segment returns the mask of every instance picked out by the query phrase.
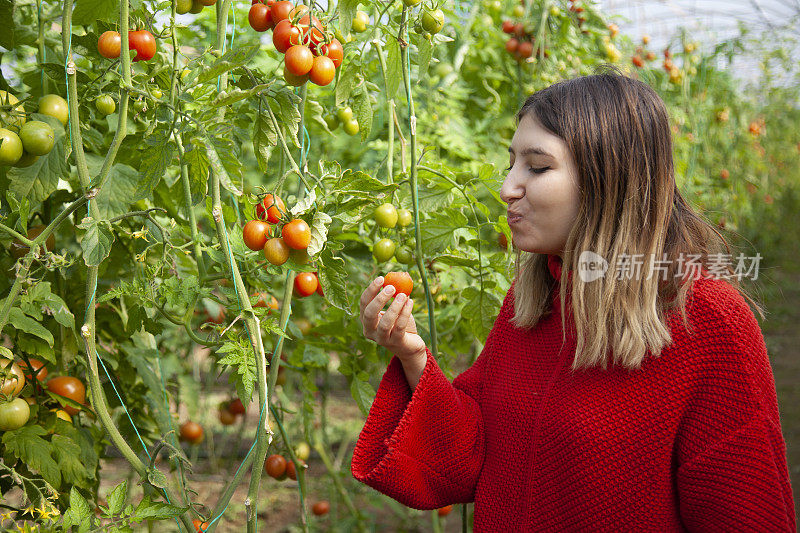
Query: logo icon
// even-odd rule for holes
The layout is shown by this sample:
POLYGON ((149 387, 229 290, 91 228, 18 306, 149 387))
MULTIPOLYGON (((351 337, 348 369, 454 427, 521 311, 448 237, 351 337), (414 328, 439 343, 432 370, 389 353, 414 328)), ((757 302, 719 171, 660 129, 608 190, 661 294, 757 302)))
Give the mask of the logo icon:
POLYGON ((585 251, 580 254, 578 264, 578 274, 581 280, 587 283, 602 278, 608 269, 608 262, 601 256, 591 251, 585 251))

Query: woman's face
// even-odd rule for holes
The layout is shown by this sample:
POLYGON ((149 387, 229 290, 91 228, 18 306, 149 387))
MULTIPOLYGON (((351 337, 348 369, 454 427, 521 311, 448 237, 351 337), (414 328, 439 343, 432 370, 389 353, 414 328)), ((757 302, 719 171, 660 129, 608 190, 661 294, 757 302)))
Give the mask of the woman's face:
POLYGON ((568 235, 577 217, 579 202, 579 193, 575 163, 564 141, 546 130, 529 114, 521 119, 509 149, 510 159, 509 171, 501 187, 500 196, 508 205, 508 219, 514 245, 525 252, 562 255, 568 235))

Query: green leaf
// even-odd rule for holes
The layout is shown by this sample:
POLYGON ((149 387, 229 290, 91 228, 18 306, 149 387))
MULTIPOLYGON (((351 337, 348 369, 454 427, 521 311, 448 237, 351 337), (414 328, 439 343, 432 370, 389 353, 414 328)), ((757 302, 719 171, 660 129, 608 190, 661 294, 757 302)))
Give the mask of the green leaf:
POLYGON ((345 37, 351 30, 352 22, 360 0, 342 0, 338 2, 339 20, 340 30, 345 37))
POLYGON ((187 510, 185 508, 177 507, 166 503, 158 502, 152 502, 149 496, 145 496, 136 507, 134 515, 137 519, 142 520, 146 519, 165 520, 180 516, 187 510))
POLYGON ((20 298, 20 308, 28 315, 41 320, 43 313, 53 316, 56 321, 63 326, 74 329, 74 316, 68 308, 65 302, 57 295, 51 292, 51 286, 50 282, 40 282, 30 288, 27 293, 20 298))
POLYGON ((318 275, 326 300, 332 305, 350 314, 348 297, 346 287, 347 273, 344 260, 339 257, 334 257, 330 249, 326 248, 321 251, 318 260, 318 275))
POLYGON ((0 46, 9 50, 14 49, 14 29, 15 31, 14 14, 15 4, 13 0, 0 0, 0 19, 7 22, 1 25, 0 26, 0 46))
MULTIPOLYGON (((227 159, 231 157, 232 151, 232 144, 230 140, 217 137, 207 137, 206 153, 209 161, 215 173, 219 178, 221 185, 227 190, 238 196, 242 196, 242 191, 237 188, 231 180, 226 167, 223 163, 223 159, 227 159)), ((239 173, 241 173, 241 165, 239 165, 239 173)))
POLYGON ((96 202, 101 218, 108 219, 121 215, 129 211, 130 205, 136 200, 136 192, 139 181, 139 174, 137 170, 125 164, 114 164, 110 170, 108 178, 93 201, 96 202))
POLYGON ((260 111, 254 123, 253 136, 253 148, 260 170, 263 172, 268 169, 268 161, 272 152, 272 148, 278 144, 278 134, 271 119, 267 111, 260 111))
POLYGON ((175 144, 168 136, 168 132, 165 126, 154 131, 152 135, 145 138, 144 142, 147 146, 140 153, 141 160, 139 181, 136 185, 135 200, 151 198, 154 189, 163 176, 174 155, 175 149, 175 144))
POLYGON ((386 60, 387 77, 386 86, 387 98, 394 98, 398 92, 402 78, 402 70, 400 48, 398 41, 395 38, 391 37, 387 39, 386 48, 387 55, 386 60))
POLYGON ((36 113, 30 118, 47 122, 53 129, 55 136, 55 143, 53 149, 47 154, 39 157, 31 166, 23 168, 13 167, 6 172, 10 183, 8 189, 16 194, 18 198, 28 198, 32 203, 40 202, 48 198, 58 187, 59 179, 67 176, 69 169, 66 163, 65 132, 60 122, 55 118, 36 113))
POLYGON ((474 287, 468 287, 461 291, 461 298, 465 303, 461 311, 462 318, 468 321, 470 325, 470 330, 474 332, 480 338, 485 339, 493 326, 498 313, 498 309, 502 303, 496 296, 486 291, 482 292, 474 287))
POLYGON ((43 478, 55 488, 59 488, 61 484, 61 473, 57 463, 51 456, 52 450, 50 443, 40 437, 48 434, 41 426, 28 424, 14 431, 6 431, 2 437, 2 443, 6 449, 6 453, 10 453, 17 458, 22 460, 30 469, 41 474, 43 478))
POLYGON ((246 90, 233 90, 224 95, 223 97, 214 99, 212 103, 212 108, 216 108, 225 107, 244 99, 249 98, 267 88, 268 84, 261 84, 246 90))
POLYGON ((433 45, 426 38, 419 36, 417 42, 417 50, 418 48, 417 60, 419 71, 419 79, 424 79, 427 75, 428 68, 433 54, 433 45))
POLYGON ((127 481, 123 481, 115 487, 107 497, 109 512, 112 515, 117 515, 121 512, 124 505, 127 492, 127 481))
POLYGON ((222 74, 238 67, 250 64, 252 60, 259 51, 261 47, 260 42, 246 47, 238 47, 227 51, 223 56, 219 58, 208 68, 202 70, 193 84, 202 84, 215 79, 222 74))
POLYGON ((81 461, 81 448, 78 444, 68 437, 63 435, 54 434, 51 440, 55 457, 57 461, 62 475, 65 482, 72 484, 82 484, 86 479, 87 472, 86 467, 81 461))
POLYGON ((274 94, 272 102, 278 105, 271 106, 278 122, 284 129, 287 141, 291 140, 293 146, 299 146, 298 137, 300 118, 300 113, 298 107, 300 98, 291 91, 287 89, 274 94))
POLYGON ((77 4, 74 10, 72 23, 76 25, 88 25, 100 21, 111 23, 118 19, 119 11, 119 3, 115 0, 77 0, 77 4))
POLYGON ((339 106, 348 100, 353 90, 359 84, 359 65, 356 63, 351 61, 341 66, 341 70, 335 91, 335 98, 336 106, 339 106))
POLYGON ((83 251, 84 261, 87 266, 98 266, 110 253, 114 238, 110 223, 106 220, 97 221, 91 217, 86 217, 77 227, 86 231, 80 243, 83 251))
POLYGON ((74 525, 77 526, 90 521, 94 515, 91 508, 85 499, 80 493, 74 485, 70 490, 69 503, 69 507, 64 514, 64 519, 62 526, 65 531, 71 531, 70 527, 74 525))
POLYGON ((352 376, 350 386, 351 395, 356 402, 363 416, 367 416, 372 402, 375 396, 375 391, 369 382, 365 380, 361 380, 358 376, 352 376))
POLYGON ((38 337, 46 341, 51 348, 54 346, 54 340, 51 332, 44 327, 37 321, 25 315, 20 309, 15 307, 11 309, 9 316, 9 323, 15 328, 19 330, 38 337))
POLYGON ((210 164, 206 150, 200 149, 195 144, 191 144, 184 152, 184 156, 183 161, 188 167, 189 186, 193 205, 195 205, 204 199, 208 192, 208 183, 210 164))
POLYGON ((360 126, 360 130, 361 140, 364 141, 368 138, 371 131, 373 116, 373 112, 368 91, 362 87, 361 89, 354 92, 353 106, 354 114, 360 126))
POLYGON ((437 212, 431 214, 431 218, 423 222, 420 229, 421 233, 423 250, 426 256, 436 254, 444 250, 453 243, 453 228, 466 225, 467 221, 466 217, 461 213, 454 209, 449 209, 437 212))
POLYGON ((311 239, 307 249, 307 252, 309 256, 315 255, 321 251, 327 240, 327 228, 332 221, 331 217, 325 213, 317 210, 314 215, 310 228, 311 232, 311 239))
POLYGON ((155 467, 149 468, 147 474, 149 483, 154 486, 162 489, 167 486, 167 479, 165 474, 155 467))
POLYGON ((217 350, 217 353, 223 354, 227 354, 218 361, 218 365, 222 365, 236 368, 236 373, 231 373, 229 379, 234 381, 237 385, 241 385, 242 390, 245 392, 244 397, 250 397, 253 392, 255 382, 257 378, 257 372, 254 355, 250 346, 242 341, 241 343, 231 342, 224 345, 217 350))

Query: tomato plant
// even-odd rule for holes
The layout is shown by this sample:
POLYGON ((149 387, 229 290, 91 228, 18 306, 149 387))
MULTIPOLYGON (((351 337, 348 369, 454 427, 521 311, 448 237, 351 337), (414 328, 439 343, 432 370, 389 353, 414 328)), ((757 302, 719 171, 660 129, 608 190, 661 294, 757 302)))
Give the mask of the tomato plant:
POLYGON ((281 217, 286 216, 286 208, 284 203, 281 199, 270 194, 266 194, 261 202, 256 205, 256 215, 260 220, 264 220, 266 215, 266 220, 271 223, 276 224, 280 221, 281 217))
POLYGON ((365 32, 369 23, 369 15, 363 11, 356 11, 356 12, 352 22, 352 30, 357 33, 365 32))
POLYGON ((246 412, 245 406, 243 404, 240 399, 236 398, 231 401, 228 405, 228 409, 232 414, 237 415, 244 415, 246 412))
POLYGON ((335 66, 333 61, 327 56, 321 56, 313 57, 313 62, 311 70, 309 72, 309 80, 319 86, 326 86, 333 81, 335 74, 335 66))
POLYGON ((255 31, 262 32, 272 29, 274 23, 271 17, 270 9, 267 5, 260 3, 254 3, 251 7, 248 14, 248 20, 250 25, 255 31))
POLYGON ((282 265, 288 260, 291 250, 284 240, 283 238, 272 238, 267 241, 263 249, 264 257, 272 264, 278 266, 282 265))
POLYGON ((228 410, 225 406, 220 406, 218 412, 218 416, 220 423, 224 426, 228 426, 233 425, 236 421, 236 415, 228 410))
POLYGON ((308 47, 304 45, 293 45, 286 51, 285 60, 285 68, 292 74, 296 76, 302 76, 309 73, 313 67, 314 57, 312 53, 308 47))
POLYGON ((21 391, 25 384, 25 378, 21 367, 9 359, 0 358, 0 379, 2 379, 0 387, 0 394, 8 396, 16 396, 21 391))

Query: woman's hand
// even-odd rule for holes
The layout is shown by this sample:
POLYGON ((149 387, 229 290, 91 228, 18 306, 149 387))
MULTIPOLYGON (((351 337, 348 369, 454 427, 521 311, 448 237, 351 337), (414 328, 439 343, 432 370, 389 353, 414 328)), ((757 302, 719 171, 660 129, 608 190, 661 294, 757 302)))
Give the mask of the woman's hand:
POLYGON ((363 291, 360 301, 360 317, 365 337, 374 341, 394 354, 402 362, 410 387, 414 389, 425 366, 427 357, 424 340, 418 335, 414 319, 411 313, 413 301, 401 293, 394 300, 386 311, 382 310, 395 291, 393 285, 381 290, 384 278, 379 276, 363 291))

